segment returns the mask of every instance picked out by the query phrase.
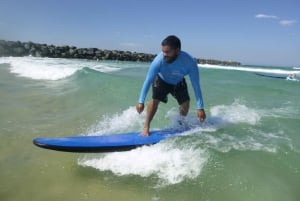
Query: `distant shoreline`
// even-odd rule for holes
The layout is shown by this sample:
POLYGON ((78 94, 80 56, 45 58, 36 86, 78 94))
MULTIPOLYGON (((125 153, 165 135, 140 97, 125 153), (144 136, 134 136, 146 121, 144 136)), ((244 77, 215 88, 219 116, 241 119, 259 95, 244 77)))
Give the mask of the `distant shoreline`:
MULTIPOLYGON (((7 56, 12 56, 16 57, 27 56, 41 57, 58 58, 75 58, 79 59, 102 60, 109 60, 130 61, 134 61, 151 62, 156 55, 154 54, 140 53, 127 51, 113 50, 103 50, 96 48, 78 48, 74 46, 69 46, 67 45, 63 46, 59 46, 29 42, 12 41, 0 40, 0 57, 7 56)), ((236 61, 223 61, 212 59, 202 59, 196 58, 198 64, 207 64, 229 66, 241 66, 241 63, 236 61)))

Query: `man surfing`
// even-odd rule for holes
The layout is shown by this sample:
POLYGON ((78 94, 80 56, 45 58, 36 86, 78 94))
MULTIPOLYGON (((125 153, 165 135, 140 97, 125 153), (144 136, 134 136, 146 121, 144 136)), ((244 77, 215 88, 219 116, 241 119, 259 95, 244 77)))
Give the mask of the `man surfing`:
POLYGON ((186 82, 184 76, 189 75, 193 87, 197 105, 197 115, 200 122, 204 121, 206 117, 200 84, 199 79, 199 72, 197 64, 194 58, 187 53, 181 50, 181 43, 179 38, 173 35, 170 35, 163 40, 161 44, 162 52, 157 55, 152 62, 141 90, 138 102, 136 105, 136 109, 138 113, 143 112, 145 99, 151 85, 152 83, 152 100, 148 103, 146 118, 142 135, 149 136, 150 124, 157 110, 158 106, 161 101, 167 104, 167 97, 169 93, 176 99, 179 105, 179 112, 181 116, 185 116, 188 114, 190 103, 190 98, 186 82))

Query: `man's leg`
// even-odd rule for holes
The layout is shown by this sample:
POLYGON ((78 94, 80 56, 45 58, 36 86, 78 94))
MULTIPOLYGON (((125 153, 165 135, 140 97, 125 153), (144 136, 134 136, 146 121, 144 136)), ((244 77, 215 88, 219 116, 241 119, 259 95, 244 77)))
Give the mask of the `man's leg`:
POLYGON ((187 116, 187 115, 189 111, 189 103, 190 101, 188 100, 184 102, 179 106, 179 109, 180 117, 178 121, 179 125, 183 126, 184 127, 188 125, 185 123, 187 123, 184 117, 187 116))
POLYGON ((157 110, 158 106, 160 102, 160 101, 156 99, 152 99, 149 103, 147 107, 147 111, 146 118, 144 126, 143 133, 142 131, 143 136, 149 136, 150 124, 157 110))
POLYGON ((187 116, 187 115, 189 111, 190 101, 188 100, 184 102, 180 105, 179 110, 181 116, 187 116))
POLYGON ((189 111, 190 101, 190 97, 188 91, 187 85, 185 80, 183 77, 183 80, 176 85, 172 94, 175 98, 180 106, 179 107, 179 112, 181 116, 187 116, 187 115, 189 111))

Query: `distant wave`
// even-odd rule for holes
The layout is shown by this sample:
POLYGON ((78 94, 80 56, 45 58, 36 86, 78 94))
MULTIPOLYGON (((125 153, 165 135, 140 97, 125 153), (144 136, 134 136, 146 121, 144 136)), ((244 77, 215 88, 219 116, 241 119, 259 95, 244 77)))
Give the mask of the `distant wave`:
POLYGON ((50 80, 54 81, 57 80, 64 79, 71 76, 81 69, 85 68, 89 68, 100 72, 107 73, 117 71, 121 69, 118 67, 106 65, 95 61, 74 59, 47 58, 29 57, 2 57, 0 60, 0 64, 6 63, 10 65, 10 72, 19 76, 29 78, 35 80, 50 80))
POLYGON ((208 69, 213 69, 230 70, 242 71, 249 72, 253 72, 268 73, 279 74, 283 75, 287 75, 292 73, 296 74, 300 74, 300 71, 292 70, 286 70, 270 68, 266 68, 248 67, 243 67, 225 66, 212 65, 206 64, 200 64, 197 66, 208 69))
POLYGON ((5 58, 0 58, 0 63, 8 63, 10 66, 10 72, 15 74, 21 77, 24 77, 36 80, 57 80, 65 78, 75 73, 78 69, 78 67, 74 67, 70 65, 69 65, 61 59, 60 60, 56 59, 39 58, 33 57, 7 57, 5 58))
MULTIPOLYGON (((149 63, 133 62, 104 61, 99 62, 91 60, 77 59, 48 58, 30 57, 0 57, 0 64, 9 64, 10 68, 10 72, 17 75, 17 76, 24 77, 35 80, 49 80, 53 81, 57 80, 64 79, 73 75, 84 68, 88 68, 100 72, 105 73, 109 73, 118 72, 123 69, 132 69, 136 68, 140 69, 149 67, 149 63)), ((269 73, 285 75, 291 74, 291 73, 295 74, 300 75, 300 70, 290 70, 250 67, 244 67, 224 66, 214 65, 202 64, 198 67, 210 69, 232 70, 254 72, 269 73)), ((294 69, 299 69, 298 67, 294 67, 294 69)))

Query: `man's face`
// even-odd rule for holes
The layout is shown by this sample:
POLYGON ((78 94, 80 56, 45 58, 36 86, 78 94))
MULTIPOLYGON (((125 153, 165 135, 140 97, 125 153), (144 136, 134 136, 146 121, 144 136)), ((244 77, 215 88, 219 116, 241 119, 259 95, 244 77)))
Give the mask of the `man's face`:
POLYGON ((162 50, 164 58, 164 59, 167 63, 171 63, 176 60, 177 57, 179 53, 179 48, 176 48, 176 49, 166 45, 167 46, 162 46, 162 50))

